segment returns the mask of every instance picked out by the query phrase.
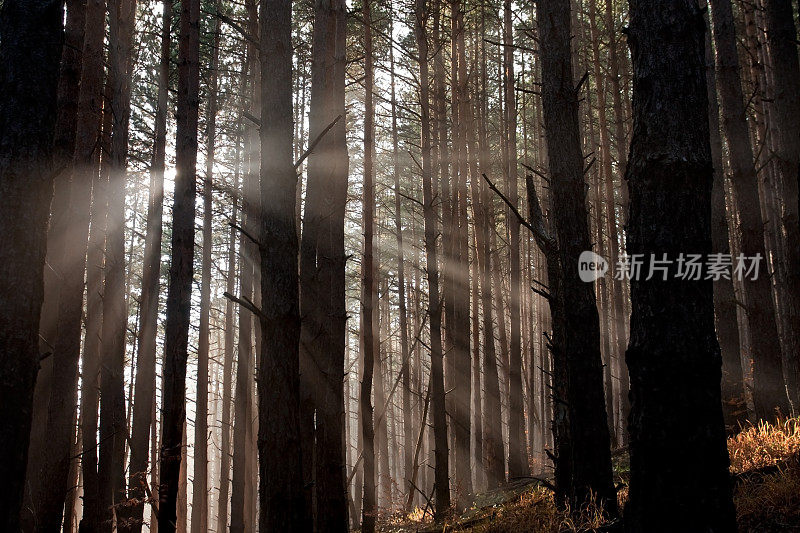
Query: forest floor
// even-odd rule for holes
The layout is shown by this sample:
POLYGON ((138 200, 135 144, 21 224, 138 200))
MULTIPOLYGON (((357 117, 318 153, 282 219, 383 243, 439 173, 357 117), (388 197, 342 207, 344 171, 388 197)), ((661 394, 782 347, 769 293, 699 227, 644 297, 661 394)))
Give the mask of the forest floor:
MULTIPOLYGON (((762 424, 747 427, 728 441, 739 532, 800 531, 800 418, 793 418, 776 425, 762 424)), ((418 509, 407 515, 384 516, 379 522, 379 532, 384 533, 435 533, 461 532, 484 533, 518 533, 524 531, 551 533, 597 531, 615 531, 615 526, 604 520, 598 508, 591 506, 576 513, 561 510, 556 505, 548 482, 530 478, 516 481, 497 489, 476 495, 469 509, 447 522, 433 522, 430 510, 418 509)), ((625 449, 614 453, 614 470, 619 489, 618 497, 621 508, 627 498, 628 458, 625 449)))

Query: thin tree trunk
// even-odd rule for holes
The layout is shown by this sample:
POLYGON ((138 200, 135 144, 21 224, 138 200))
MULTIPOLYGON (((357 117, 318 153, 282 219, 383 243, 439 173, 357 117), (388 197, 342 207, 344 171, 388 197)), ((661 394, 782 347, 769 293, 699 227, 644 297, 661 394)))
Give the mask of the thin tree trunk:
MULTIPOLYGON (((219 490, 219 497, 217 517, 217 531, 221 532, 228 529, 229 513, 231 462, 231 411, 233 362, 234 356, 235 328, 236 324, 233 301, 227 298, 225 311, 222 400, 219 490)), ((235 226, 237 222, 237 200, 241 159, 241 137, 242 109, 237 120, 233 189, 234 193, 228 249, 228 261, 226 279, 226 291, 230 294, 234 293, 236 285, 237 246, 236 248, 237 232, 235 226)), ((240 90, 244 91, 246 84, 246 62, 242 67, 240 90)))
MULTIPOLYGON (((733 187, 737 202, 741 239, 741 252, 748 259, 759 256, 765 261, 767 256, 764 239, 764 224, 760 207, 756 172, 739 72, 733 14, 730 0, 711 0, 714 39, 716 46, 716 59, 718 86, 722 106, 724 131, 730 148, 729 153, 733 187)), ((770 277, 765 273, 756 279, 745 279, 742 284, 749 330, 759 334, 759 341, 753 352, 753 396, 756 416, 760 419, 774 419, 776 409, 785 414, 790 412, 790 406, 784 383, 781 348, 778 335, 777 316, 772 293, 770 277)))
MULTIPOLYGON (((509 252, 510 276, 509 286, 510 334, 509 367, 508 371, 509 381, 509 446, 508 471, 509 479, 529 474, 525 459, 522 396, 521 359, 520 278, 520 261, 519 250, 520 228, 519 220, 508 212, 507 217, 510 241, 509 252)), ((515 206, 518 202, 517 175, 517 120, 513 48, 513 26, 510 0, 505 0, 503 11, 503 36, 504 40, 503 55, 505 123, 506 156, 505 169, 508 197, 515 206)))
POLYGON ((161 43, 154 145, 151 166, 149 199, 143 263, 137 367, 131 432, 128 498, 132 501, 126 512, 128 519, 118 525, 120 530, 135 533, 141 533, 146 494, 150 436, 157 429, 153 416, 156 382, 156 341, 158 326, 158 304, 160 288, 164 178, 166 151, 167 115, 171 38, 172 0, 164 0, 161 33, 161 43))
POLYGON ((375 150, 374 141, 375 130, 374 121, 373 89, 374 85, 371 0, 364 0, 362 10, 364 26, 365 73, 363 192, 363 215, 364 250, 362 262, 362 323, 363 365, 360 395, 360 406, 364 464, 364 475, 362 519, 362 532, 371 533, 375 531, 377 507, 376 481, 374 411, 371 398, 374 381, 377 404, 382 407, 381 400, 378 396, 378 382, 382 379, 379 364, 377 376, 374 375, 376 352, 375 332, 379 328, 373 322, 375 317, 374 306, 376 301, 375 266, 373 257, 374 235, 375 192, 373 163, 375 150))
POLYGON ((102 327, 103 351, 100 382, 100 403, 98 482, 101 530, 112 531, 113 506, 125 499, 125 448, 127 436, 124 381, 125 345, 128 311, 125 298, 125 192, 127 177, 128 126, 130 114, 132 54, 134 25, 135 0, 119 0, 110 4, 111 15, 109 25, 109 74, 111 89, 110 109, 112 117, 111 140, 109 162, 108 215, 105 257, 105 284, 103 296, 103 323, 102 327))
POLYGON ((201 263, 200 316, 198 348, 198 363, 195 407, 194 456, 194 470, 191 527, 193 533, 202 533, 208 530, 208 398, 210 325, 213 213, 213 176, 215 160, 215 147, 220 34, 221 19, 215 17, 212 41, 210 76, 208 91, 206 146, 206 165, 202 196, 203 200, 202 250, 201 263))
MULTIPOLYGON (((722 356, 722 375, 721 388, 724 419, 729 432, 735 432, 746 420, 747 416, 736 310, 736 304, 733 280, 723 278, 714 281, 714 301, 716 329, 722 356)), ((715 253, 730 254, 728 217, 726 211, 725 177, 722 158, 722 139, 720 133, 720 126, 715 68, 711 45, 711 32, 706 32, 705 41, 707 89, 709 104, 710 140, 714 178, 712 190, 712 244, 715 253)), ((720 3, 727 3, 730 9, 729 0, 719 0, 720 3)), ((729 78, 725 81, 730 84, 733 80, 729 78)), ((718 52, 723 53, 718 43, 718 52)))
MULTIPOLYGON (((81 420, 82 448, 81 462, 83 482, 83 514, 79 528, 81 532, 94 533, 99 531, 100 525, 97 460, 97 442, 99 390, 102 314, 102 303, 105 241, 107 221, 107 181, 97 169, 100 161, 100 127, 97 127, 96 147, 93 153, 95 169, 92 174, 92 204, 90 216, 91 221, 87 257, 87 306, 83 358, 81 372, 81 420)), ((105 115, 99 108, 100 116, 93 117, 99 126, 105 115)), ((102 95, 97 95, 97 107, 102 106, 102 95)), ((104 17, 104 9, 99 9, 99 18, 104 17)))
POLYGON ((430 319, 431 365, 431 399, 433 411, 433 423, 435 466, 435 507, 436 515, 442 517, 449 513, 450 499, 448 464, 448 451, 441 332, 441 309, 439 291, 439 277, 436 241, 438 231, 436 209, 432 183, 430 129, 430 113, 427 33, 425 26, 429 15, 426 0, 416 0, 415 9, 415 33, 419 51, 421 116, 423 200, 425 224, 425 246, 427 261, 429 319, 430 319))
POLYGON ((395 76, 394 46, 390 46, 391 111, 392 131, 392 168, 394 183, 394 220, 397 248, 397 266, 398 306, 400 337, 400 349, 402 381, 403 445, 403 474, 406 481, 401 485, 411 494, 414 490, 410 483, 410 476, 412 468, 414 439, 413 434, 413 414, 411 402, 411 389, 410 360, 408 333, 408 320, 406 300, 406 288, 403 231, 402 220, 402 197, 400 181, 400 168, 395 76))
POLYGON ((199 94, 199 0, 186 0, 181 6, 178 69, 176 167, 172 233, 172 252, 166 313, 162 403, 163 419, 160 463, 159 500, 159 532, 168 533, 175 531, 177 524, 177 501, 182 459, 182 432, 185 420, 186 367, 187 363, 193 269, 196 183, 197 137, 199 94))

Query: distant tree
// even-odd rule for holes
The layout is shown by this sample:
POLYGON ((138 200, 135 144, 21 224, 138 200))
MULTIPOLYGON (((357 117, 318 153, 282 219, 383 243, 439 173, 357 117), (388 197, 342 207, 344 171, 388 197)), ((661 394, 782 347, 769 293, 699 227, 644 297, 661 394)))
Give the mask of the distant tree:
MULTIPOLYGON (((732 174, 731 179, 736 198, 736 203, 741 239, 741 253, 749 258, 758 256, 766 258, 764 229, 765 225, 762 217, 755 164, 747 121, 738 60, 733 12, 730 0, 711 0, 714 39, 716 54, 716 74, 722 107, 723 127, 729 147, 729 158, 732 174)), ((772 292, 772 281, 768 275, 761 275, 756 279, 746 280, 742 285, 748 327, 751 332, 758 332, 758 336, 753 338, 753 399, 756 417, 760 419, 775 419, 777 409, 781 413, 789 413, 790 406, 784 382, 782 358, 776 310, 772 292)))
POLYGON ((156 432, 156 424, 153 415, 155 400, 156 374, 156 344, 158 325, 158 303, 160 287, 161 255, 167 123, 167 111, 169 84, 172 13, 172 0, 164 0, 161 31, 157 102, 154 133, 154 140, 150 174, 150 183, 143 264, 142 289, 135 387, 131 434, 128 497, 131 501, 129 515, 126 522, 121 525, 121 529, 129 528, 130 533, 141 533, 146 494, 150 434, 156 432))

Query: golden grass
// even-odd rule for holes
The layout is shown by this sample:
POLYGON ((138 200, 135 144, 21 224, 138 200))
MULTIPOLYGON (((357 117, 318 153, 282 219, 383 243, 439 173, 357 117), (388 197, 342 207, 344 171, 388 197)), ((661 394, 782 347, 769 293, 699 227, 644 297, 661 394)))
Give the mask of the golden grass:
MULTIPOLYGON (((737 435, 728 440, 732 474, 738 474, 759 471, 760 475, 739 475, 734 491, 739 531, 743 533, 800 530, 800 462, 788 460, 800 452, 800 418, 790 418, 773 425, 765 423, 746 427, 737 435), (777 466, 766 473, 761 469, 777 466)), ((470 521, 446 523, 434 527, 429 513, 425 517, 419 508, 413 513, 384 523, 383 531, 419 531, 493 533, 516 533, 522 531, 533 531, 545 533, 580 532, 592 531, 606 524, 597 505, 590 505, 576 513, 557 508, 552 491, 542 487, 536 487, 527 491, 510 503, 473 513, 470 521)), ((627 486, 622 486, 617 495, 621 510, 627 498, 627 486)))
POLYGON ((728 440, 728 447, 731 463, 731 472, 739 473, 775 464, 784 460, 797 453, 800 449, 800 418, 791 418, 774 425, 762 422, 755 426, 747 426, 737 435, 728 440))

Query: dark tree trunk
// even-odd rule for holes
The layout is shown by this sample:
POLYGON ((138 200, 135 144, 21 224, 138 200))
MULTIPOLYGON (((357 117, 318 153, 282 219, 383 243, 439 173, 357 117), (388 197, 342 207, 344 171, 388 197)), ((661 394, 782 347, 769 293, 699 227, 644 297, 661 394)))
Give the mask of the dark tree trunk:
MULTIPOLYGON (((231 467, 231 409, 235 331, 236 322, 234 305, 232 299, 226 299, 225 318, 222 392, 221 438, 220 453, 219 497, 217 513, 217 531, 228 530, 229 516, 230 483, 231 467)), ((226 283, 226 291, 230 294, 234 293, 236 284, 237 246, 236 248, 237 233, 236 229, 238 201, 234 195, 228 250, 228 259, 226 283)), ((244 62, 240 78, 241 104, 236 125, 236 131, 233 192, 238 195, 241 160, 241 134, 243 114, 244 92, 246 87, 247 63, 244 62)))
MULTIPOLYGON (((629 497, 625 512, 626 530, 631 532, 688 531, 736 531, 720 393, 721 359, 714 328, 712 282, 680 280, 672 267, 667 281, 637 279, 631 281, 632 301, 631 338, 626 357, 631 377, 631 417, 629 422, 631 466, 629 497)), ((634 131, 626 175, 630 193, 628 254, 666 255, 675 262, 679 253, 711 253, 711 198, 713 169, 710 150, 704 52, 704 20, 695 0, 684 0, 667 3, 650 0, 631 0, 628 39, 633 59, 634 131)))
POLYGON ((86 6, 85 1, 68 1, 64 45, 62 53, 58 94, 58 112, 55 141, 55 169, 57 173, 50 225, 48 232, 47 261, 51 268, 45 270, 45 301, 42 309, 40 329, 44 337, 50 344, 54 356, 40 369, 37 379, 36 395, 50 396, 34 403, 34 429, 32 433, 26 480, 32 501, 25 504, 29 511, 21 516, 24 531, 59 531, 65 498, 69 490, 70 449, 75 439, 78 372, 86 249, 88 235, 91 176, 75 180, 71 173, 77 125, 86 6), (37 407, 46 407, 46 412, 36 412, 37 407))
POLYGON ((465 45, 465 27, 463 6, 455 1, 451 4, 452 16, 452 69, 453 118, 453 181, 451 195, 452 230, 453 234, 451 253, 453 272, 451 300, 453 311, 452 333, 453 351, 451 356, 452 382, 451 423, 453 431, 454 494, 461 500, 455 504, 459 507, 465 507, 473 491, 470 452, 471 418, 471 386, 470 319, 470 280, 467 218, 467 178, 468 174, 467 127, 466 115, 470 104, 467 93, 467 63, 465 45))
MULTIPOLYGON (((247 510, 247 502, 250 490, 249 480, 250 474, 248 441, 251 423, 250 419, 251 377, 253 373, 253 313, 241 306, 239 312, 239 333, 234 405, 233 449, 239 452, 233 454, 230 529, 232 533, 243 533, 255 527, 247 510)), ((256 127, 249 123, 245 131, 246 172, 243 180, 242 197, 242 217, 244 229, 251 235, 257 234, 260 199, 258 176, 260 144, 256 127)), ((255 244, 242 234, 240 238, 241 261, 239 283, 240 298, 253 298, 254 273, 258 258, 258 250, 255 244)), ((255 89, 260 79, 257 47, 248 43, 247 60, 249 76, 245 73, 244 78, 253 86, 250 112, 256 116, 261 112, 258 102, 261 94, 255 89)), ((257 3, 253 0, 247 0, 246 5, 248 20, 247 29, 252 36, 258 33, 257 3)), ((245 87, 243 94, 248 93, 245 87)))
MULTIPOLYGON (((794 375, 789 376, 788 383, 797 385, 800 347, 800 244, 800 218, 797 213, 800 208, 800 125, 800 65, 798 61, 798 40, 791 0, 765 0, 766 30, 773 85, 773 98, 770 116, 775 122, 775 154, 783 199, 782 226, 785 240, 786 284, 785 290, 788 296, 788 350, 789 364, 787 370, 794 375)), ((797 397, 794 391, 791 397, 797 397)))
MULTIPOLYGON (((491 490, 505 481, 505 471, 502 432, 501 424, 496 423, 502 418, 493 315, 493 295, 500 295, 501 286, 493 287, 492 260, 497 257, 493 250, 495 219, 491 198, 486 187, 482 184, 481 201, 474 204, 480 207, 482 214, 479 225, 477 254, 481 272, 481 302, 483 314, 484 347, 483 368, 484 384, 483 399, 482 460, 486 475, 487 487, 491 490)), ((481 116, 478 124, 479 156, 481 170, 488 170, 490 162, 489 143, 487 128, 488 109, 487 78, 488 67, 485 40, 481 46, 481 116)), ((481 31, 482 41, 486 34, 485 10, 481 10, 481 31)), ((498 326, 505 327, 502 318, 504 311, 502 305, 497 307, 498 326)))
POLYGON ((556 432, 556 486, 559 496, 577 509, 593 495, 610 515, 616 514, 616 493, 612 478, 609 431, 605 407, 599 321, 593 285, 582 281, 578 276, 578 260, 582 252, 591 249, 585 199, 586 194, 578 115, 578 93, 572 78, 572 60, 570 48, 570 5, 568 0, 557 0, 539 8, 537 15, 540 38, 552 45, 542 48, 542 105, 552 191, 552 203, 557 250, 547 250, 550 291, 555 306, 551 314, 555 333, 553 345, 556 402, 566 402, 566 407, 556 432))
MULTIPOLYGON (((105 238, 107 221, 107 180, 98 170, 101 150, 99 140, 101 133, 99 125, 106 115, 101 111, 103 96, 98 94, 95 102, 97 114, 93 117, 98 126, 93 150, 92 193, 91 220, 87 258, 87 307, 83 357, 81 372, 82 376, 81 395, 81 420, 82 452, 81 461, 83 484, 83 514, 79 528, 81 533, 94 533, 99 531, 100 525, 97 460, 97 438, 98 420, 97 413, 99 400, 100 351, 102 347, 100 336, 102 325, 102 302, 105 238)), ((101 44, 104 32, 102 26, 98 25, 100 35, 98 41, 101 44)), ((105 14, 101 4, 97 16, 102 20, 105 14)))
MULTIPOLYGON (((375 359, 375 333, 378 328, 374 321, 374 308, 377 293, 374 276, 376 270, 373 257, 375 200, 374 168, 373 164, 375 148, 374 143, 375 132, 373 94, 374 82, 371 8, 371 0, 363 0, 363 9, 365 61, 364 143, 363 208, 363 216, 364 251, 362 262, 362 331, 363 363, 360 393, 360 405, 364 466, 363 506, 362 511, 362 532, 373 533, 375 529, 377 507, 376 488, 374 411, 371 399, 374 380, 382 380, 380 372, 374 377, 375 359)), ((381 409, 383 408, 378 397, 376 384, 376 401, 381 409)))
POLYGON ((125 444, 127 436, 124 381, 125 340, 128 314, 125 297, 125 195, 128 131, 130 112, 130 89, 135 5, 135 0, 118 0, 110 4, 109 43, 109 74, 111 90, 110 110, 112 117, 111 139, 109 159, 108 218, 105 260, 105 280, 103 298, 103 322, 101 336, 103 340, 102 361, 100 376, 100 415, 98 453, 98 485, 101 522, 101 530, 111 532, 113 515, 112 507, 124 499, 125 444))
POLYGON ((437 212, 432 182, 431 163, 429 80, 428 63, 428 47, 426 25, 428 14, 426 0, 416 0, 415 9, 415 32, 419 53, 420 83, 420 100, 421 114, 423 201, 425 224, 425 248, 427 260, 428 296, 431 346, 431 397, 434 443, 435 469, 435 511, 437 516, 443 517, 449 512, 450 502, 448 463, 448 445, 446 419, 441 328, 441 310, 439 290, 439 277, 436 240, 438 231, 437 212))
POLYGON ((313 487, 316 505, 314 516, 327 531, 345 531, 347 527, 347 503, 343 441, 344 427, 344 367, 346 319, 344 285, 345 281, 344 222, 347 191, 348 159, 345 132, 345 65, 346 6, 342 0, 316 0, 313 39, 312 83, 309 122, 309 138, 315 140, 322 136, 308 160, 308 178, 300 258, 302 331, 304 406, 314 406, 312 411, 305 407, 303 415, 304 435, 309 432, 309 413, 315 412, 313 432, 313 487), (336 120, 329 132, 323 131, 336 120))
MULTIPOLYGON (((616 260, 619 254, 618 242, 622 241, 624 246, 624 233, 620 228, 624 227, 628 203, 627 188, 623 179, 625 169, 628 145, 625 134, 625 114, 622 101, 623 90, 620 81, 620 61, 617 44, 618 34, 614 9, 614 2, 608 1, 605 5, 605 22, 609 37, 608 49, 609 55, 609 78, 614 116, 614 132, 618 170, 620 178, 620 195, 622 199, 621 222, 618 227, 617 219, 616 200, 612 178, 610 175, 606 185, 606 200, 611 203, 609 207, 612 244, 611 260, 616 260)), ((615 279, 612 286, 616 339, 616 351, 620 372, 620 383, 621 413, 624 427, 619 438, 621 444, 627 440, 627 421, 630 415, 629 384, 628 367, 623 361, 626 345, 626 327, 627 319, 624 282, 615 279)))
POLYGON ((46 249, 47 224, 53 191, 53 163, 59 69, 63 38, 63 3, 58 1, 6 0, 0 13, 0 62, 3 66, 0 76, 0 89, 3 96, 0 106, 0 297, 0 384, 0 447, 7 451, 0 463, 0 478, 4 480, 0 494, 0 528, 9 531, 18 530, 31 425, 32 404, 36 375, 39 368, 39 325, 43 294, 43 271, 46 249))
MULTIPOLYGON (((747 259, 760 255, 766 265, 766 254, 764 236, 764 223, 761 212, 756 172, 746 115, 737 55, 733 13, 730 0, 711 0, 714 39, 716 46, 716 73, 723 114, 723 126, 730 150, 729 157, 741 235, 741 251, 747 259)), ((748 326, 753 335, 753 397, 756 416, 760 419, 774 419, 776 409, 785 414, 789 413, 790 406, 784 383, 781 348, 778 331, 776 311, 772 295, 771 276, 764 272, 755 279, 744 279, 742 283, 748 326)))
POLYGON ((185 416, 186 371, 193 271, 198 112, 199 100, 199 0, 186 0, 181 6, 178 66, 176 168, 172 232, 172 254, 170 267, 166 314, 163 383, 163 420, 160 465, 158 531, 165 533, 175 532, 177 524, 177 505, 182 457, 182 438, 185 416))
POLYGON ((292 94, 291 2, 287 0, 261 0, 260 48, 261 70, 261 205, 260 232, 261 298, 265 305, 260 315, 262 341, 258 367, 259 471, 259 530, 266 532, 303 532, 304 503, 300 445, 299 351, 300 324, 299 307, 298 252, 295 212, 297 179, 292 156, 292 94), (276 455, 275 450, 285 451, 276 455))
MULTIPOLYGON (((724 419, 729 433, 736 432, 747 420, 747 406, 745 400, 735 296, 733 280, 722 278, 714 282, 714 301, 716 330, 720 345, 722 360, 722 374, 721 389, 724 419)), ((716 84, 716 77, 710 32, 706 32, 705 41, 707 88, 709 107, 710 140, 714 178, 712 190, 712 246, 715 253, 730 254, 729 228, 726 201, 725 177, 723 167, 722 143, 716 84)))
POLYGON ((156 431, 153 416, 156 381, 156 341, 158 326, 158 303, 160 287, 163 205, 167 114, 171 36, 172 0, 164 0, 162 21, 158 95, 155 125, 155 134, 150 176, 150 185, 143 267, 135 388, 131 433, 128 497, 131 501, 126 521, 117 527, 124 531, 135 533, 141 532, 146 495, 150 434, 156 431))
MULTIPOLYGON (((525 458, 523 418, 523 410, 521 338, 521 325, 520 312, 521 288, 520 279, 521 275, 519 242, 520 238, 520 227, 519 220, 509 213, 507 217, 509 228, 510 245, 509 250, 510 276, 509 297, 510 323, 509 380, 509 445, 508 472, 509 478, 523 476, 529 473, 525 458)), ((515 206, 518 201, 517 170, 517 123, 513 47, 513 26, 510 0, 504 0, 503 56, 504 76, 504 93, 507 159, 505 170, 509 199, 515 206)))
MULTIPOLYGON (((194 467, 191 527, 193 533, 202 533, 208 530, 208 403, 210 324, 212 262, 213 202, 212 194, 215 153, 219 52, 221 21, 219 17, 215 17, 212 41, 210 76, 208 95, 206 134, 206 169, 202 193, 203 203, 202 250, 201 263, 200 316, 198 347, 198 363, 196 397, 195 403, 196 407, 194 454, 194 467)), ((219 10, 219 1, 215 5, 219 10)))
POLYGON ((403 444, 403 470, 404 482, 400 485, 410 493, 415 490, 410 484, 410 477, 413 466, 413 449, 414 445, 413 430, 413 416, 411 398, 411 379, 410 356, 408 333, 408 320, 406 298, 406 287, 402 217, 402 196, 400 182, 399 137, 398 130, 396 97, 394 47, 390 48, 391 100, 392 140, 393 145, 392 156, 392 168, 394 183, 394 220, 397 248, 398 311, 399 315, 402 392, 403 430, 404 439, 403 444))

